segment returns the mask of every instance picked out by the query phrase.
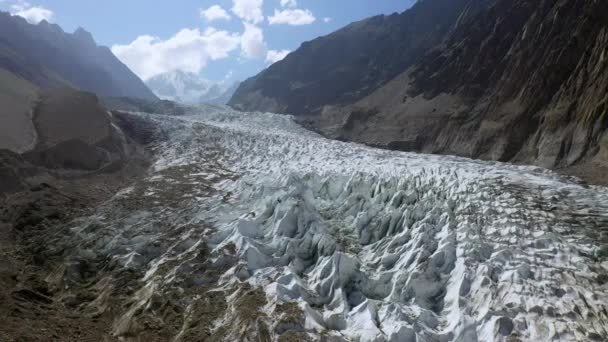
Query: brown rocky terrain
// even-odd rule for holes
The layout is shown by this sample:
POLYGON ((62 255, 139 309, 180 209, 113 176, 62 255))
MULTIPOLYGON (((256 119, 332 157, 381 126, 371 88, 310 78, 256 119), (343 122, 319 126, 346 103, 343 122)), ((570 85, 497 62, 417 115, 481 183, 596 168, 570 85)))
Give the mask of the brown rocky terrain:
MULTIPOLYGON (((373 90, 364 96, 347 101, 335 101, 336 95, 328 99, 318 94, 309 94, 313 99, 322 99, 314 110, 291 111, 291 96, 269 90, 271 80, 289 78, 281 69, 304 59, 317 60, 324 50, 306 54, 302 48, 248 82, 232 99, 232 104, 239 108, 254 110, 286 109, 288 113, 299 115, 303 122, 331 137, 395 149, 457 155, 475 158, 533 164, 575 174, 595 183, 605 183, 608 166, 606 105, 608 85, 606 61, 608 29, 608 7, 604 2, 571 0, 549 1, 497 1, 471 1, 454 9, 457 20, 436 22, 436 25, 448 25, 444 35, 435 39, 436 44, 402 69, 398 75, 379 86, 369 83, 373 90), (257 91, 262 91, 264 102, 247 101, 257 91), (287 103, 278 108, 264 103, 287 103)), ((427 0, 420 2, 405 14, 424 16, 428 20, 437 20, 425 8, 440 1, 427 0)), ((393 45, 401 59, 411 61, 411 55, 393 45)), ((356 73, 361 74, 371 70, 364 66, 356 73)), ((298 79, 291 78, 292 84, 298 84, 298 79)))
MULTIPOLYGON (((44 251, 55 246, 50 239, 61 231, 62 226, 74 218, 94 212, 94 208, 109 198, 121 188, 135 181, 145 172, 145 160, 132 159, 121 171, 95 174, 77 178, 56 177, 22 161, 19 165, 19 171, 28 170, 33 177, 24 178, 24 173, 14 173, 18 176, 7 180, 11 183, 19 181, 19 188, 1 189, 0 202, 0 303, 0 340, 5 341, 98 341, 110 328, 114 318, 110 315, 95 317, 83 316, 74 311, 74 306, 88 298, 86 290, 66 299, 60 289, 53 288, 49 277, 60 263, 61 259, 50 260, 44 251)), ((15 169, 15 160, 9 162, 4 155, 0 162, 3 170, 9 165, 15 169)))
POLYGON ((2 115, 0 115, 0 146, 18 152, 23 152, 33 148, 37 138, 32 120, 32 109, 38 97, 38 88, 29 82, 16 76, 4 69, 0 68, 0 102, 2 105, 2 115))
MULTIPOLYGON (((2 140, 0 152, 0 298, 0 339, 4 341, 98 341, 102 331, 112 324, 112 316, 84 317, 74 313, 73 308, 63 302, 61 292, 51 287, 48 277, 62 259, 50 260, 42 253, 58 246, 49 240, 61 230, 62 225, 77 217, 94 212, 95 208, 124 187, 136 181, 145 174, 149 157, 145 147, 148 131, 143 127, 134 128, 135 123, 126 121, 120 112, 110 113, 103 108, 95 95, 66 88, 40 92, 28 87, 27 97, 19 103, 18 98, 11 98, 16 105, 6 109, 21 108, 6 113, 4 130, 21 133, 26 130, 33 132, 20 140, 2 140)), ((70 300, 75 303, 84 300, 86 293, 82 292, 70 300)), ((23 94, 18 88, 12 88, 14 93, 23 94)))

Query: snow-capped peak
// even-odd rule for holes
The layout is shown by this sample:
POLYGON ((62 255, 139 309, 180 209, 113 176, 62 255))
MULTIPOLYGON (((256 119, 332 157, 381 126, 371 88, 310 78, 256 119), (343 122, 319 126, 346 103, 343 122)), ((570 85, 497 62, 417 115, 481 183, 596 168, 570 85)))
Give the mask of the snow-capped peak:
POLYGON ((146 81, 149 88, 158 96, 163 99, 174 101, 186 104, 198 104, 208 102, 215 102, 214 100, 222 97, 227 90, 231 88, 231 84, 223 81, 216 82, 206 79, 198 74, 177 70, 158 75, 146 81))

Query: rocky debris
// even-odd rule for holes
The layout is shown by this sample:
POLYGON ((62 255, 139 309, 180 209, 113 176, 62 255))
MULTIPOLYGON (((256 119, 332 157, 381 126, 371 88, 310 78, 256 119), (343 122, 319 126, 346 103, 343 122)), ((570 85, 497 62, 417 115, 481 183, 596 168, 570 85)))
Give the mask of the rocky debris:
POLYGON ((0 195, 15 193, 25 189, 28 187, 27 182, 27 178, 37 176, 39 176, 39 172, 35 167, 28 163, 18 154, 8 150, 0 150, 0 179, 3 179, 0 183, 0 195))
MULTIPOLYGON (((141 137, 155 132, 145 131, 131 138, 120 127, 137 127, 137 122, 127 126, 128 114, 111 114, 100 106, 95 95, 67 89, 57 89, 43 94, 30 122, 35 129, 38 138, 31 151, 21 154, 5 149, 0 149, 0 252, 0 339, 8 341, 18 340, 37 341, 60 340, 99 341, 100 336, 108 336, 114 316, 110 313, 102 314, 76 314, 74 308, 93 299, 91 288, 81 287, 69 293, 55 280, 63 268, 79 280, 85 279, 98 271, 80 259, 64 266, 63 251, 69 246, 54 244, 54 237, 69 232, 65 226, 75 218, 90 215, 97 207, 127 185, 142 177, 149 164, 149 154, 141 137)), ((78 251, 88 257, 87 251, 78 251)))
MULTIPOLYGON (((17 179, 22 181, 20 189, 8 192, 3 190, 0 199, 0 311, 0 339, 8 341, 16 341, 20 340, 35 341, 61 340, 98 341, 104 335, 108 334, 113 319, 112 315, 81 315, 74 312, 74 308, 92 299, 90 289, 83 289, 66 294, 61 287, 54 286, 52 279, 56 271, 62 268, 63 258, 51 259, 45 251, 53 246, 52 237, 62 230, 66 223, 77 217, 91 214, 97 206, 142 173, 146 166, 134 161, 129 170, 66 181, 57 179, 48 175, 44 179, 49 183, 41 182, 39 171, 29 165, 35 177, 23 181, 23 172, 17 179)), ((79 272, 90 272, 84 268, 79 272)))

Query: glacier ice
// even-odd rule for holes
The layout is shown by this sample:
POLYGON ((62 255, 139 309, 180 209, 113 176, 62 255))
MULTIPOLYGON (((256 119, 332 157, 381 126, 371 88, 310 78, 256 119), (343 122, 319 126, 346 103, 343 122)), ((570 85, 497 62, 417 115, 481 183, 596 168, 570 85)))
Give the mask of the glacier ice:
MULTIPOLYGON (((191 289, 202 288, 225 296, 226 308, 210 323, 209 334, 222 333, 225 339, 254 340, 254 334, 276 341, 290 332, 302 339, 337 341, 531 341, 608 339, 608 249, 608 191, 542 169, 460 158, 381 150, 356 144, 329 140, 298 126, 290 116, 203 108, 182 117, 131 113, 155 124, 159 130, 155 165, 144 183, 119 193, 93 216, 75 221, 70 232, 75 249, 102 256, 112 265, 114 282, 125 269, 135 273, 139 286, 127 295, 126 307, 113 332, 120 337, 136 329, 140 312, 157 313, 154 304, 165 294, 179 289, 176 301, 184 310, 175 339, 184 339, 187 324, 196 318, 194 303, 202 297, 191 289), (135 209, 117 211, 118 202, 143 200, 135 209), (248 305, 255 306, 259 316, 247 315, 239 310, 248 305)), ((74 252, 71 261, 77 264, 88 255, 74 252)))

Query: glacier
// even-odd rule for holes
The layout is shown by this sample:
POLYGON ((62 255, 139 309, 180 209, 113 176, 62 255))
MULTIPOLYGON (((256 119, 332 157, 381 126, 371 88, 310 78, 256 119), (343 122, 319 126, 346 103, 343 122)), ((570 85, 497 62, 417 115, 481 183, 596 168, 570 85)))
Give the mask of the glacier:
POLYGON ((180 117, 135 113, 127 115, 155 128, 154 164, 145 179, 116 194, 91 215, 74 220, 54 240, 67 262, 48 279, 67 290, 85 286, 94 293, 94 299, 80 310, 96 316, 108 310, 120 311, 112 334, 125 340, 151 332, 168 340, 251 341, 578 341, 608 340, 608 191, 541 168, 442 156, 383 150, 352 143, 329 140, 296 124, 290 115, 237 112, 227 107, 201 106, 180 117))

